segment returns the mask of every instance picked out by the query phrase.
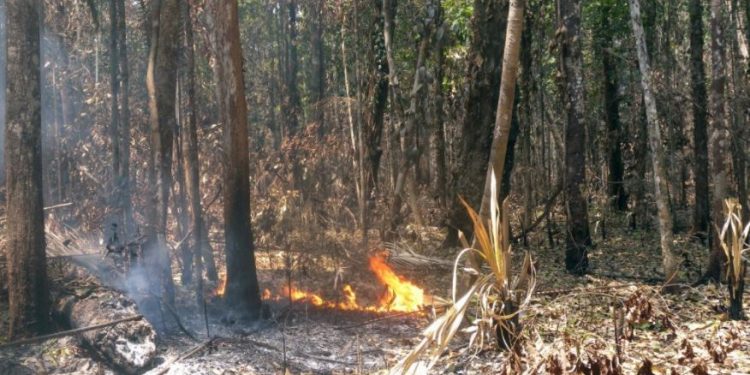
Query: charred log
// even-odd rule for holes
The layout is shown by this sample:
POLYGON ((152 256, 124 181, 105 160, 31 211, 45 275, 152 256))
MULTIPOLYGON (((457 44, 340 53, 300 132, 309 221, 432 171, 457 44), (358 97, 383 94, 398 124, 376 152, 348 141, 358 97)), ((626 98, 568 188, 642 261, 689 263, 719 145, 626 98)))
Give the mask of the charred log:
MULTIPOLYGON (((53 314, 57 320, 73 329, 98 325, 140 314, 138 307, 134 301, 121 292, 103 285, 84 268, 63 260, 55 265, 53 273, 60 278, 59 289, 53 290, 53 314)), ((124 373, 139 373, 150 365, 156 354, 156 331, 146 319, 121 323, 97 330, 88 331, 79 335, 81 345, 124 373)))

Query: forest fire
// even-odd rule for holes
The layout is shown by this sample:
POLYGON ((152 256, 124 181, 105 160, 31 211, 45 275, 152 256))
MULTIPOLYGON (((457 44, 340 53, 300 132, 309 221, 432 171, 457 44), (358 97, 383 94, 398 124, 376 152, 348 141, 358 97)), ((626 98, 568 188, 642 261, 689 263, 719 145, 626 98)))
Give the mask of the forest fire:
MULTIPOLYGON (((289 299, 293 302, 307 302, 317 307, 353 311, 386 312, 416 312, 421 310, 427 299, 423 289, 396 273, 387 263, 383 255, 378 254, 369 257, 369 268, 375 275, 381 285, 385 287, 386 291, 375 304, 362 305, 358 302, 356 293, 352 286, 345 283, 341 290, 341 298, 335 301, 327 300, 318 294, 298 289, 294 286, 284 287, 280 293, 274 294, 268 289, 264 289, 261 296, 263 300, 274 300, 278 301, 289 299)), ((214 295, 221 297, 225 294, 226 278, 222 273, 219 285, 214 291, 214 295)))

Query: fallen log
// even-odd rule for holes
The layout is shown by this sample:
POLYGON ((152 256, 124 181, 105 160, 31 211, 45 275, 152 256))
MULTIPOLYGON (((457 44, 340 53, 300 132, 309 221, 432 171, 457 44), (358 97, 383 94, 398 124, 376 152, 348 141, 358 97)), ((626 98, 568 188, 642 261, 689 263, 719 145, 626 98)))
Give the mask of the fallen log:
MULTIPOLYGON (((97 325, 140 314, 136 303, 121 292, 103 285, 84 268, 63 260, 61 260, 54 271, 59 278, 53 291, 53 313, 57 319, 74 329, 97 325)), ((115 324, 95 331, 87 331, 77 336, 83 346, 121 372, 130 374, 143 372, 151 363, 156 354, 156 332, 146 319, 115 324)))
POLYGON ((0 349, 24 345, 34 343, 45 341, 52 339, 59 338, 71 335, 78 334, 94 330, 105 328, 113 325, 131 321, 138 320, 144 318, 140 315, 133 316, 97 325, 74 329, 58 332, 51 334, 33 337, 2 344, 0 344, 0 349))

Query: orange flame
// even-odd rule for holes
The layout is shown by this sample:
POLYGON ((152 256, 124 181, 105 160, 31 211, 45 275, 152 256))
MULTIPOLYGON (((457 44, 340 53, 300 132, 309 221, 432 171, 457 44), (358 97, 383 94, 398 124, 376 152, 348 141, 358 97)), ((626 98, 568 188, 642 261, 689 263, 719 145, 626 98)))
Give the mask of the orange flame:
MULTIPOLYGON (((376 304, 366 305, 360 305, 357 301, 357 296, 352 286, 348 284, 343 285, 341 292, 343 297, 339 302, 328 301, 319 295, 314 293, 301 290, 295 287, 284 287, 279 295, 273 295, 269 289, 263 289, 262 294, 262 300, 276 300, 289 299, 293 302, 302 301, 318 307, 354 311, 387 312, 416 312, 421 310, 425 303, 426 299, 424 291, 413 283, 398 274, 387 264, 384 256, 380 254, 370 257, 369 262, 370 269, 375 275, 380 283, 386 287, 386 292, 376 304)), ((221 281, 213 294, 220 297, 224 295, 226 284, 225 274, 221 274, 221 281)))
POLYGON ((213 294, 219 297, 223 297, 225 293, 226 290, 227 278, 225 273, 220 273, 220 280, 218 285, 213 294))
POLYGON ((409 281, 399 276, 387 265, 383 256, 376 255, 370 258, 370 269, 376 275, 380 282, 388 288, 387 292, 379 301, 379 311, 389 311, 410 312, 420 310, 424 303, 424 291, 409 281))

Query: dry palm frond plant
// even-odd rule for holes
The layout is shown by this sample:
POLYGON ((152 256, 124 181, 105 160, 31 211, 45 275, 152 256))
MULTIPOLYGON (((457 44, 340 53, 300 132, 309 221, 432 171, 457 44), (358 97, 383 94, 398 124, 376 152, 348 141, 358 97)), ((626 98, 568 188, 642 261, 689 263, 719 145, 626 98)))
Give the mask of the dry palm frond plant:
POLYGON ((725 210, 727 217, 724 225, 720 233, 720 243, 727 261, 726 266, 726 275, 729 292, 730 305, 728 313, 729 318, 735 320, 739 320, 744 318, 742 303, 744 288, 744 281, 747 265, 747 260, 743 255, 750 250, 748 243, 750 232, 750 223, 743 228, 743 222, 741 216, 741 206, 736 199, 727 199, 725 202, 725 210))
POLYGON ((470 334, 468 346, 481 350, 493 335, 501 349, 517 349, 520 331, 519 314, 529 303, 536 281, 534 268, 529 253, 526 254, 521 272, 511 283, 511 251, 507 213, 507 199, 503 204, 502 211, 497 199, 497 182, 493 173, 491 185, 490 217, 486 224, 466 202, 462 200, 474 225, 475 241, 476 246, 468 246, 456 256, 453 269, 452 300, 445 312, 424 330, 423 338, 410 353, 403 358, 390 370, 390 374, 423 374, 433 367, 452 339, 462 326, 464 319, 471 305, 476 305, 474 319, 470 319, 462 331, 470 334), (471 266, 466 270, 475 277, 463 296, 457 297, 460 265, 466 255, 471 255, 480 260, 481 266, 471 266))

